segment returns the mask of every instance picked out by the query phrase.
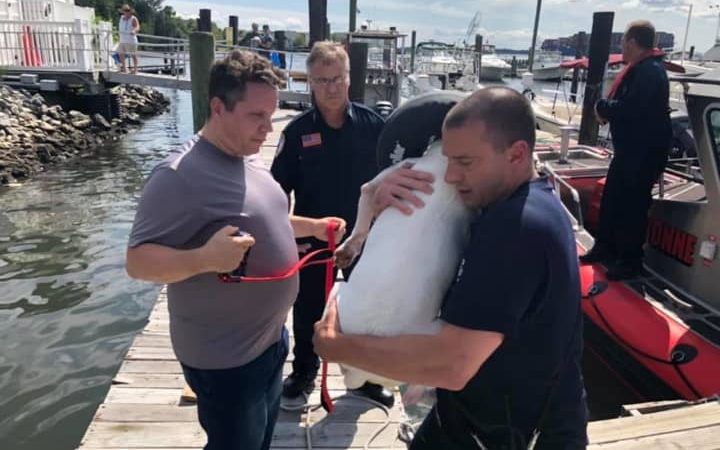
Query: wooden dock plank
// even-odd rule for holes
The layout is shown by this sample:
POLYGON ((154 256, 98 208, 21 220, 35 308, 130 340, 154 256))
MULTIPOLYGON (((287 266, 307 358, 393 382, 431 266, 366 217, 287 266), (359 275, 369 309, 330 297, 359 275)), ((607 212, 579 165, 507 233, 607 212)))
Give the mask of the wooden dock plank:
POLYGON ((709 403, 649 414, 594 422, 589 423, 588 432, 592 444, 600 444, 626 440, 638 439, 655 435, 659 435, 695 429, 699 429, 715 425, 720 425, 720 405, 717 401, 709 403))
POLYGON ((594 444, 589 446, 587 450, 716 450, 720 449, 720 423, 709 427, 691 429, 672 433, 649 436, 638 439, 625 440, 606 444, 594 444))
MULTIPOLYGON (((206 441, 205 433, 197 422, 98 422, 92 424, 86 440, 81 449, 122 447, 127 448, 155 448, 193 446, 203 446, 206 441)), ((384 424, 378 423, 363 423, 337 422, 327 420, 313 425, 311 429, 311 438, 314 447, 362 448, 384 424)), ((306 444, 306 429, 298 423, 278 422, 273 435, 273 448, 303 448, 306 444)), ((397 439, 397 430, 392 425, 384 428, 370 444, 369 448, 390 447, 397 439)))

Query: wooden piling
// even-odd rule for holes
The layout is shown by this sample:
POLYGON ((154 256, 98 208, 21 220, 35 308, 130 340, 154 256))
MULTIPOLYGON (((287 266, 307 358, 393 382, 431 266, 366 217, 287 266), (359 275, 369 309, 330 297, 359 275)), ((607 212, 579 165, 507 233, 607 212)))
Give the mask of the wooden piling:
POLYGON ((324 40, 326 38, 325 34, 327 30, 327 0, 309 0, 309 24, 310 28, 309 37, 309 46, 311 47, 315 42, 324 40))
POLYGON ((208 115, 209 76, 210 72, 210 68, 215 58, 214 51, 215 43, 212 33, 206 32, 192 32, 189 39, 190 47, 191 80, 192 90, 193 122, 194 132, 198 131, 203 127, 208 115))
POLYGON ((238 39, 238 16, 230 15, 229 18, 229 26, 232 30, 232 38, 231 43, 233 46, 237 45, 238 39))
POLYGON ((350 0, 349 17, 349 32, 353 32, 356 31, 357 8, 357 0, 350 0))
POLYGON ((594 113, 594 106, 597 100, 601 98, 602 93, 604 72, 609 56, 611 35, 614 16, 614 12, 598 12, 593 14, 593 22, 589 46, 589 65, 584 97, 582 118, 578 143, 586 145, 593 145, 597 144, 599 125, 594 113))
POLYGON ((199 9, 198 30, 200 32, 211 32, 212 30, 211 13, 211 9, 199 9))
POLYGON ((365 85, 367 73, 367 65, 368 43, 351 42, 349 48, 350 70, 350 83, 349 94, 350 100, 355 102, 364 103, 365 97, 365 85))
POLYGON ((481 77, 482 63, 482 52, 483 36, 476 34, 475 37, 475 49, 477 60, 477 76, 479 81, 481 77))
POLYGON ((411 43, 410 64, 410 73, 414 73, 415 60, 416 46, 416 30, 412 30, 411 35, 411 43))

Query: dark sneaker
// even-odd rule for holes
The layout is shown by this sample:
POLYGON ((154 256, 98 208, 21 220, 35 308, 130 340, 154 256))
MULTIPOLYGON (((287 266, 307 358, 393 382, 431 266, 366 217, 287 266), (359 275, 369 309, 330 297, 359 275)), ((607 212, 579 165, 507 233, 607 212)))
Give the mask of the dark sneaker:
POLYGON ((313 391, 315 387, 315 375, 299 374, 293 371, 283 382, 282 396, 291 399, 296 398, 302 395, 309 396, 313 391))
POLYGON ((638 277, 642 271, 642 262, 621 260, 609 267, 606 273, 606 278, 611 281, 618 281, 632 279, 638 277))
POLYGON ((350 391, 355 394, 363 396, 382 404, 388 408, 392 408, 394 404, 394 394, 380 385, 367 382, 364 385, 357 389, 350 391))
POLYGON ((610 263, 615 259, 615 255, 612 254, 605 246, 599 245, 595 245, 592 249, 583 255, 579 257, 580 262, 585 264, 596 263, 606 264, 610 263))

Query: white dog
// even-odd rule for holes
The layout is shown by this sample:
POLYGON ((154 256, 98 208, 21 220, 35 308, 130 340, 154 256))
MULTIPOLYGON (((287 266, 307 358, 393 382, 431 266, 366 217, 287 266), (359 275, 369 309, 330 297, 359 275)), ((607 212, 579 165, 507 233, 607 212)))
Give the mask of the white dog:
MULTIPOLYGON (((439 330, 438 316, 443 298, 456 273, 462 250, 466 242, 471 213, 461 202, 455 189, 443 181, 448 159, 441 154, 441 141, 436 141, 429 145, 424 156, 414 160, 414 169, 432 173, 435 179, 432 194, 416 193, 426 204, 408 216, 392 207, 384 210, 372 225, 374 215, 372 197, 381 179, 401 162, 387 169, 362 188, 356 224, 351 235, 335 254, 339 267, 347 266, 362 249, 362 254, 348 282, 335 285, 340 326, 344 333, 389 336, 404 334, 436 334, 439 330)), ((357 388, 367 381, 391 387, 400 383, 348 366, 343 368, 347 388, 357 388)))

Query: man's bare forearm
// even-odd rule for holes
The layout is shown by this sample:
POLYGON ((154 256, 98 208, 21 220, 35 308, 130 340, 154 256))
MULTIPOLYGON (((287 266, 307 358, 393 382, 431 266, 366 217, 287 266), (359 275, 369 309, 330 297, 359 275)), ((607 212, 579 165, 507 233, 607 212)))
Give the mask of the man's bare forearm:
POLYGON ((204 264, 201 249, 180 250, 156 244, 143 244, 137 247, 128 249, 127 254, 127 272, 130 277, 146 281, 166 284, 182 281, 193 276, 210 271, 204 264))
POLYGON ((294 235, 296 238, 300 238, 312 236, 315 234, 315 228, 317 225, 318 219, 311 218, 302 216, 290 215, 290 220, 294 235))
POLYGON ((404 382, 451 389, 459 389, 464 381, 453 368, 453 362, 458 363, 459 357, 451 348, 447 348, 437 336, 425 335, 407 335, 392 337, 382 337, 362 335, 341 335, 342 343, 337 346, 343 349, 333 360, 392 379, 404 382))

